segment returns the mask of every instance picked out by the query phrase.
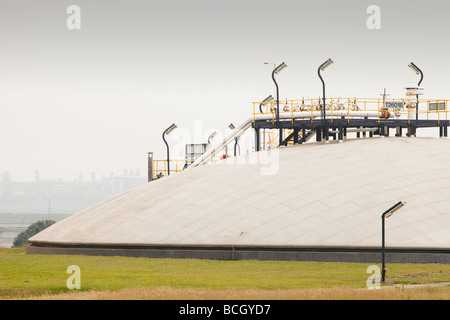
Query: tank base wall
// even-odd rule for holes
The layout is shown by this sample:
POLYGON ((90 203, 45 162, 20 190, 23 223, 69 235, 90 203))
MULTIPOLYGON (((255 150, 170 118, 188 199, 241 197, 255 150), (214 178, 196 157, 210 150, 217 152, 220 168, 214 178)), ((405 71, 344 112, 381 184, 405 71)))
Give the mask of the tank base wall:
MULTIPOLYGON (((241 247, 237 248, 215 247, 139 247, 117 246, 113 247, 101 246, 70 246, 30 245, 26 248, 27 254, 75 255, 110 256, 118 256, 160 258, 199 259, 228 260, 267 260, 290 261, 344 262, 365 263, 381 263, 381 250, 370 248, 289 248, 256 247, 248 248, 241 247)), ((386 263, 435 263, 450 264, 450 250, 440 249, 386 249, 386 263)))

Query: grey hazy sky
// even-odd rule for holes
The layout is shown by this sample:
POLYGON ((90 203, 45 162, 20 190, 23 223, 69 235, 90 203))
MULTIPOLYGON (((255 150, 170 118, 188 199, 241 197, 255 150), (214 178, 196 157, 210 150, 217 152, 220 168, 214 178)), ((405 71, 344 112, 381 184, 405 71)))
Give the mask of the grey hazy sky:
POLYGON ((206 136, 212 127, 224 131, 229 122, 239 123, 252 113, 252 101, 258 101, 273 93, 270 67, 263 62, 285 62, 289 67, 278 76, 281 98, 320 97, 322 88, 316 73, 318 66, 329 57, 336 61, 326 72, 327 96, 376 97, 386 88, 392 97, 404 97, 404 84, 418 81, 418 77, 406 66, 413 60, 424 72, 425 98, 448 98, 450 66, 447 62, 449 49, 448 34, 450 26, 448 1, 368 1, 364 0, 280 1, 243 0, 219 1, 208 0, 158 1, 40 1, 0 0, 0 172, 9 171, 14 180, 33 180, 35 168, 39 170, 42 178, 57 177, 76 179, 81 172, 87 178, 92 170, 99 174, 111 172, 121 173, 123 169, 138 169, 146 175, 146 151, 154 151, 157 158, 166 156, 161 134, 172 122, 193 134, 194 122, 201 121, 206 136), (381 30, 370 30, 366 27, 367 7, 373 3, 381 8, 381 30), (81 7, 81 30, 67 30, 67 6, 75 4, 81 7))

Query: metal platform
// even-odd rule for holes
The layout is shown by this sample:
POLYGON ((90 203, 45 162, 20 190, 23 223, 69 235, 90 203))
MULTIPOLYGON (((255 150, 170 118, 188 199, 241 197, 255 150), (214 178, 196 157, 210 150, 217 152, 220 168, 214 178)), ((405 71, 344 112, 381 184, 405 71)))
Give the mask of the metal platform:
POLYGON ((271 129, 292 130, 293 132, 284 138, 282 145, 286 145, 291 141, 295 144, 300 143, 304 143, 309 134, 314 133, 317 141, 328 140, 326 135, 334 140, 341 140, 346 139, 349 129, 356 129, 351 132, 356 132, 358 138, 367 136, 372 137, 375 135, 384 136, 390 136, 390 129, 396 129, 395 136, 415 136, 418 128, 429 128, 436 127, 439 131, 439 137, 447 137, 450 124, 450 120, 392 120, 362 119, 351 119, 341 118, 343 119, 325 120, 325 123, 318 121, 312 123, 308 120, 280 121, 279 126, 269 121, 255 121, 252 125, 256 133, 256 151, 260 150, 261 146, 260 129, 271 129))
POLYGON ((260 151, 262 146, 261 131, 277 130, 282 137, 278 145, 305 143, 311 135, 315 135, 317 141, 333 139, 342 141, 347 138, 347 132, 356 132, 357 138, 368 136, 389 136, 391 129, 395 129, 395 136, 416 136, 418 128, 438 128, 440 137, 447 137, 450 123, 448 119, 448 100, 440 99, 386 99, 328 98, 324 114, 321 99, 284 100, 279 102, 279 113, 275 101, 261 102, 253 102, 253 109, 254 120, 251 127, 255 130, 255 150, 260 151), (259 115, 272 115, 270 120, 258 120, 259 115), (371 116, 351 116, 357 112, 363 113, 371 113, 371 116), (317 113, 324 115, 318 117, 317 113))

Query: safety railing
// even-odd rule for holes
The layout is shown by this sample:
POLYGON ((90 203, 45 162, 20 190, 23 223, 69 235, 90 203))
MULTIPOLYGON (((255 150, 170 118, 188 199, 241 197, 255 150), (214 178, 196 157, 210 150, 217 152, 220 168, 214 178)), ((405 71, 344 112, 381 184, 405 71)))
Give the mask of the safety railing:
MULTIPOLYGON (((153 180, 155 180, 165 176, 168 175, 169 170, 168 165, 168 161, 166 160, 155 160, 154 158, 153 163, 153 180)), ((185 159, 181 160, 169 160, 170 164, 170 174, 179 172, 184 170, 193 160, 188 160, 185 159)))
MULTIPOLYGON (((154 159, 152 160, 153 166, 153 180, 161 178, 168 175, 169 170, 168 169, 168 164, 167 160, 154 159)), ((182 171, 186 169, 191 163, 195 161, 195 159, 176 159, 172 160, 169 160, 170 164, 170 174, 174 174, 182 171)), ((210 162, 220 161, 222 157, 218 156, 211 159, 210 162)))
MULTIPOLYGON (((364 98, 333 97, 326 98, 325 105, 327 113, 327 117, 332 123, 335 119, 344 117, 349 123, 353 117, 370 115, 377 118, 379 123, 383 119, 406 119, 409 121, 417 119, 424 120, 437 120, 438 124, 442 120, 449 120, 448 114, 449 100, 445 99, 416 99, 416 97, 410 97, 397 99, 377 98, 364 98)), ((303 98, 292 100, 279 100, 280 113, 280 121, 290 121, 293 123, 296 118, 309 119, 312 123, 318 118, 322 118, 323 106, 323 98, 303 98)), ((268 117, 274 125, 277 118, 276 101, 272 100, 267 102, 253 102, 253 121, 256 121, 257 115, 271 115, 268 117)), ((157 179, 168 174, 167 160, 153 160, 153 179, 157 179)), ((176 173, 184 170, 193 160, 170 160, 170 173, 176 173)), ((262 134, 267 135, 266 145, 276 147, 278 142, 278 132, 269 129, 262 134)), ((291 133, 289 131, 282 130, 283 138, 291 133)), ((220 156, 210 160, 213 162, 221 160, 220 156)))
MULTIPOLYGON (((443 99, 416 99, 416 97, 412 97, 397 99, 369 98, 353 98, 334 97, 330 98, 326 98, 325 107, 329 118, 331 122, 338 117, 346 117, 349 121, 354 115, 356 111, 376 112, 377 117, 379 121, 384 118, 407 119, 408 121, 417 119, 436 120, 448 120, 448 104, 449 100, 443 99)), ((317 111, 323 111, 323 98, 312 99, 280 100, 279 105, 280 109, 279 114, 284 116, 279 121, 289 121, 293 122, 300 112, 305 114, 305 118, 309 118, 312 123, 318 116, 317 111)), ((254 121, 256 121, 256 116, 263 114, 272 116, 272 121, 274 124, 277 118, 276 101, 273 100, 268 102, 253 102, 253 113, 254 121)))

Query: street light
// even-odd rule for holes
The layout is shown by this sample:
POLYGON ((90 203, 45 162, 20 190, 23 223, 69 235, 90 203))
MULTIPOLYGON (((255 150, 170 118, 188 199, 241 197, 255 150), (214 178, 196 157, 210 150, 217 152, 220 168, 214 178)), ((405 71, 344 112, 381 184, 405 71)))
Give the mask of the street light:
MULTIPOLYGON (((276 68, 277 64, 273 62, 264 62, 264 64, 269 65, 273 65, 273 68, 276 68)), ((276 87, 275 85, 274 91, 274 95, 276 95, 276 87)), ((269 100, 271 101, 275 100, 272 98, 274 100, 269 100)))
POLYGON ((167 149, 167 167, 168 171, 167 172, 169 176, 170 174, 170 163, 169 150, 169 146, 166 140, 165 139, 165 135, 169 135, 173 130, 177 128, 178 127, 174 124, 173 124, 165 130, 162 135, 162 138, 166 145, 167 149))
POLYGON ((382 214, 382 277, 381 282, 385 282, 386 267, 385 266, 385 219, 389 218, 390 217, 397 211, 407 204, 404 202, 400 201, 382 214))
MULTIPOLYGON (((418 83, 418 86, 419 88, 423 80, 423 73, 412 61, 408 66, 418 75, 422 76, 421 77, 418 83)), ((418 112, 419 96, 417 93, 416 98, 416 120, 418 120, 418 112)))
MULTIPOLYGON (((422 73, 422 71, 412 62, 408 65, 417 75, 421 75, 422 73)), ((420 81, 419 84, 417 85, 420 85, 420 81)), ((421 80, 422 82, 422 79, 421 80)))
MULTIPOLYGON (((269 96, 262 101, 259 107, 260 113, 263 113, 262 109, 262 105, 264 104, 268 104, 269 102, 274 101, 274 99, 272 95, 269 96)), ((263 149, 265 149, 265 127, 263 130, 263 149)), ((266 62, 265 64, 267 64, 266 62)), ((258 132, 257 134, 259 134, 258 132)))
POLYGON ((273 70, 272 74, 272 78, 274 82, 276 87, 277 103, 277 126, 279 129, 279 146, 281 146, 282 142, 282 130, 280 126, 279 109, 279 88, 277 83, 275 79, 275 75, 282 71, 283 69, 287 67, 287 66, 284 62, 278 66, 273 70))
POLYGON ((267 104, 269 102, 274 101, 274 99, 272 95, 269 96, 262 101, 259 106, 260 113, 263 113, 262 109, 262 105, 267 104))
MULTIPOLYGON (((225 156, 226 157, 228 157, 228 146, 227 144, 224 148, 225 156)), ((231 122, 228 126, 228 127, 230 130, 234 130, 235 128, 234 124, 232 123, 231 122)))
POLYGON ((208 138, 208 144, 210 144, 212 139, 217 135, 217 133, 215 130, 208 138))
POLYGON ((321 75, 321 71, 324 71, 327 67, 333 63, 334 63, 333 60, 329 59, 326 61, 321 65, 320 66, 318 70, 318 75, 323 85, 323 110, 322 125, 324 132, 323 131, 323 136, 328 142, 328 127, 326 121, 326 109, 325 105, 326 101, 325 92, 325 84, 323 79, 321 75))
POLYGON ((240 154, 240 146, 238 144, 239 138, 241 137, 236 137, 235 139, 234 152, 234 156, 238 155, 237 154, 237 147, 239 147, 239 154, 240 154))

